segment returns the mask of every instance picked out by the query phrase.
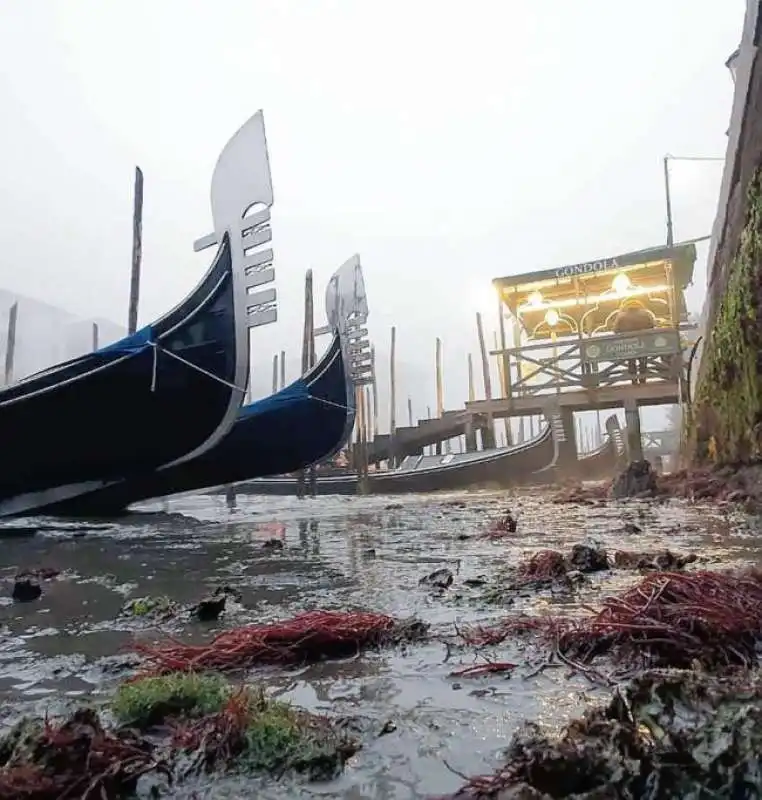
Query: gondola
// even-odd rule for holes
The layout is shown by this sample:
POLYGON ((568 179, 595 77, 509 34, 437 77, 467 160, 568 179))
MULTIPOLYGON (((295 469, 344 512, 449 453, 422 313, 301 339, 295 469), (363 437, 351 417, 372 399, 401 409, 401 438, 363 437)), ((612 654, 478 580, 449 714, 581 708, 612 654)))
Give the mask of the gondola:
POLYGON ((597 448, 578 460, 574 477, 583 480, 592 480, 609 477, 614 473, 624 452, 624 438, 616 415, 610 415, 605 422, 606 432, 604 442, 597 448))
MULTIPOLYGON (((455 490, 480 487, 506 487, 537 482, 542 473, 554 464, 557 450, 550 426, 546 426, 535 438, 520 445, 498 448, 472 453, 407 456, 396 469, 368 473, 367 492, 375 494, 423 493, 444 490, 455 490)), ((239 494, 286 495, 296 494, 298 481, 290 475, 254 480, 238 486, 239 494)), ((319 476, 316 486, 317 494, 357 494, 358 480, 356 473, 319 476)))
POLYGON ((366 332, 359 327, 368 317, 359 257, 355 256, 339 268, 329 283, 326 300, 329 323, 334 332, 330 345, 316 366, 301 378, 273 395, 243 407, 230 431, 213 447, 200 456, 164 470, 156 471, 78 497, 45 509, 46 513, 70 516, 112 516, 122 514, 133 502, 233 483, 265 475, 299 470, 333 454, 346 442, 353 428, 355 415, 354 384, 362 365, 357 358, 367 350, 366 332))
POLYGON ((50 504, 90 492, 110 482, 177 465, 202 455, 222 439, 234 422, 244 396, 248 373, 248 328, 274 318, 274 302, 270 302, 259 317, 248 310, 254 304, 248 292, 252 246, 268 241, 272 193, 263 118, 260 111, 231 139, 218 160, 212 194, 218 252, 204 278, 186 300, 156 322, 111 345, 30 376, 0 391, 0 438, 5 456, 0 467, 0 517, 33 513, 50 504), (254 215, 244 216, 255 201, 265 208, 254 215), (241 160, 242 155, 257 164, 256 175, 241 160))

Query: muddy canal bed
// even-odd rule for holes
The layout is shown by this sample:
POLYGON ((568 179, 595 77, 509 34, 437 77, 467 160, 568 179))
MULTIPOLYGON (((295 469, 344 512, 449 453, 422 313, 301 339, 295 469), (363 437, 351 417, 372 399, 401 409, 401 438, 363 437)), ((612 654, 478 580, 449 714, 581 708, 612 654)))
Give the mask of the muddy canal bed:
POLYGON ((758 563, 762 533, 755 522, 726 507, 636 502, 555 505, 541 492, 519 495, 480 493, 392 498, 240 499, 237 510, 229 513, 220 498, 201 496, 173 500, 168 513, 156 505, 119 523, 75 524, 45 520, 26 523, 41 530, 35 537, 0 540, 0 726, 11 726, 23 713, 62 713, 68 708, 103 700, 133 669, 132 642, 173 638, 203 642, 226 628, 281 619, 314 609, 361 609, 429 622, 431 640, 297 668, 270 667, 251 670, 247 679, 262 682, 272 696, 329 717, 361 718, 376 734, 347 764, 342 776, 328 783, 291 783, 235 777, 195 781, 174 790, 174 797, 264 797, 421 798, 456 791, 464 774, 492 773, 513 732, 527 718, 555 731, 605 694, 583 677, 558 668, 537 672, 526 649, 509 642, 501 647, 501 656, 520 665, 513 673, 470 678, 450 674, 484 660, 471 649, 446 646, 456 627, 497 620, 508 611, 571 613, 642 578, 636 570, 607 570, 593 574, 571 592, 550 589, 497 599, 489 590, 496 575, 541 550, 569 551, 573 545, 593 540, 612 554, 619 550, 697 553, 701 568, 758 563), (236 593, 218 622, 191 622, 186 615, 159 619, 119 613, 134 598, 165 597, 186 607, 222 585, 236 593), (51 568, 61 574, 43 582, 41 598, 18 604, 10 598, 14 575, 23 569, 51 568), (483 535, 508 507, 517 515, 517 532, 492 538, 483 535), (420 583, 421 579, 439 569, 448 569, 455 579, 445 590, 420 583))

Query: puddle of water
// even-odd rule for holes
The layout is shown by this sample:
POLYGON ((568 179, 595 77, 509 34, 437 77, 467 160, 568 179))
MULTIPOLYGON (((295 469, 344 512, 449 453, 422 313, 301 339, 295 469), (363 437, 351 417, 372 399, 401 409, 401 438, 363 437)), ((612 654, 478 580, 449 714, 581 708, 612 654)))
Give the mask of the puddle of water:
MULTIPOLYGON (((595 506, 556 506, 539 492, 508 495, 480 492, 430 496, 296 499, 241 497, 237 511, 229 513, 220 497, 194 496, 172 500, 170 514, 155 506, 119 522, 83 526, 85 537, 70 523, 35 521, 44 530, 35 538, 5 539, 0 578, 9 594, 13 575, 22 567, 49 566, 64 571, 59 579, 43 582, 44 595, 33 604, 0 604, 0 722, 11 722, 23 711, 56 710, 88 693, 101 697, 118 679, 118 668, 135 636, 154 638, 165 632, 202 641, 225 627, 286 617, 313 608, 360 608, 429 621, 435 635, 453 633, 453 623, 484 622, 505 612, 473 602, 478 592, 461 592, 462 580, 493 573, 542 549, 565 549, 590 538, 610 549, 695 551, 715 564, 757 563, 762 533, 754 521, 714 509, 675 504, 652 506, 642 503, 595 506), (240 590, 243 606, 232 605, 223 620, 213 624, 146 623, 117 617, 126 598, 162 594, 188 605, 222 583, 240 590), (478 536, 507 505, 520 515, 519 533, 493 542, 478 536), (444 565, 457 574, 454 588, 439 595, 419 586, 419 578, 444 565), (281 538, 283 549, 263 548, 264 541, 281 538), (626 533, 625 523, 637 524, 641 533, 626 533)), ((597 697, 582 678, 570 679, 558 668, 524 680, 519 674, 471 679, 450 679, 450 671, 474 662, 473 652, 457 652, 446 661, 446 647, 437 642, 290 670, 267 669, 252 674, 277 695, 314 711, 342 716, 363 715, 379 724, 392 719, 397 730, 372 742, 352 759, 340 779, 327 784, 295 786, 231 778, 179 789, 175 797, 349 798, 414 799, 455 790, 462 782, 448 767, 467 774, 493 770, 515 727, 527 718, 557 729, 597 697)), ((518 599, 510 610, 547 610, 567 614, 639 579, 637 573, 599 573, 569 601, 545 596, 518 599)), ((522 653, 509 642, 500 657, 521 662, 522 653)))

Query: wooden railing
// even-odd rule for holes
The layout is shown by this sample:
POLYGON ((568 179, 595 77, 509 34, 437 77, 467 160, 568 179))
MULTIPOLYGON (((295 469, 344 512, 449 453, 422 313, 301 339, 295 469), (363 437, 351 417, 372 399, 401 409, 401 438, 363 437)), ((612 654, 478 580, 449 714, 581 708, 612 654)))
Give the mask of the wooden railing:
POLYGON ((491 351, 493 355, 503 359, 508 397, 523 397, 574 390, 599 388, 630 383, 634 380, 645 382, 681 380, 684 376, 684 351, 679 332, 672 328, 650 330, 635 334, 616 334, 533 344, 511 349, 491 351))

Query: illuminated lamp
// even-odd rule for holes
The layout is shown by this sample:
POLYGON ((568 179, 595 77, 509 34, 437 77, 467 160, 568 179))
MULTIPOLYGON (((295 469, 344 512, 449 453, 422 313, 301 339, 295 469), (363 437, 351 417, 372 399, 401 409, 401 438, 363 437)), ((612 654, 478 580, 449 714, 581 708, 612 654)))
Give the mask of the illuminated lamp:
POLYGON ((545 320, 547 324, 551 327, 555 327, 560 320, 560 316, 558 312, 554 309, 549 309, 545 316, 545 320))
POLYGON ((543 301, 543 297, 540 291, 535 291, 530 294, 528 299, 529 305, 534 306, 538 306, 542 305, 543 301))
POLYGON ((612 282, 612 289, 619 295, 624 295, 632 287, 628 276, 624 273, 618 273, 614 278, 612 282))

